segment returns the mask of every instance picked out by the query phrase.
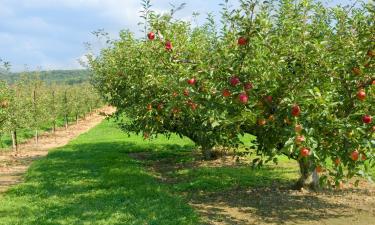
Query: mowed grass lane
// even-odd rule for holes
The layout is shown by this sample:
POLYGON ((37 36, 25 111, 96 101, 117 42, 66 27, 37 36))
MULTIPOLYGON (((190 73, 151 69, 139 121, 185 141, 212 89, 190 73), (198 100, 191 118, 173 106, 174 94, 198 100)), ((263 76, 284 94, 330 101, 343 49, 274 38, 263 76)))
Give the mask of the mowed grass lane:
POLYGON ((155 145, 161 148, 168 148, 168 143, 174 143, 173 148, 184 148, 185 144, 191 148, 193 144, 188 140, 183 140, 172 137, 168 142, 164 137, 151 142, 145 141, 140 137, 136 136, 129 137, 118 129, 113 123, 106 121, 97 127, 73 141, 67 146, 54 150, 45 158, 34 162, 25 176, 25 182, 12 188, 0 197, 0 224, 8 225, 17 224, 105 224, 200 224, 199 219, 195 211, 180 197, 171 193, 168 187, 145 170, 140 162, 128 157, 129 153, 140 151, 151 151, 155 145))

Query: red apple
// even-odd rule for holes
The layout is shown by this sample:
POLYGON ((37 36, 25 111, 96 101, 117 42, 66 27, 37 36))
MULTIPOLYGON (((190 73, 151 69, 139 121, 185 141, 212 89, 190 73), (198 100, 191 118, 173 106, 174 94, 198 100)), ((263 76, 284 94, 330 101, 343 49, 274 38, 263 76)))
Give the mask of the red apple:
POLYGON ((355 68, 352 68, 352 72, 356 75, 360 75, 361 73, 361 69, 357 67, 353 67, 355 68))
POLYGON ((177 114, 181 111, 177 108, 173 108, 172 111, 173 114, 177 114))
POLYGON ((245 37, 239 37, 238 40, 238 45, 242 46, 246 45, 248 41, 247 40, 245 37))
POLYGON ((194 78, 190 78, 192 79, 188 79, 187 82, 189 85, 195 85, 196 83, 196 79, 194 78))
POLYGON ((246 91, 248 91, 252 89, 253 88, 253 84, 250 82, 246 82, 244 85, 245 92, 246 91))
POLYGON ((362 89, 360 90, 359 90, 357 94, 357 98, 361 101, 362 101, 366 98, 366 94, 364 90, 362 89))
POLYGON ((318 165, 316 168, 316 171, 317 173, 321 173, 322 171, 322 167, 318 165))
POLYGON ((189 96, 189 90, 187 89, 185 89, 183 93, 185 97, 186 96, 189 96))
POLYGON ((293 115, 291 116, 298 117, 300 115, 301 111, 300 107, 298 105, 294 105, 292 108, 291 114, 293 115))
POLYGON ((173 47, 171 42, 170 41, 166 41, 165 46, 166 50, 170 51, 170 49, 171 51, 173 47))
POLYGON ((337 167, 341 162, 340 158, 336 158, 334 162, 337 167))
POLYGON ((155 33, 153 32, 149 32, 147 35, 149 40, 154 40, 155 38, 155 33))
POLYGON ((199 105, 193 102, 190 104, 190 106, 193 111, 197 109, 198 106, 199 105))
POLYGON ((150 104, 147 105, 147 110, 150 111, 152 110, 152 105, 150 104))
POLYGON ((266 96, 265 99, 267 102, 271 103, 273 99, 273 97, 271 96, 266 96))
POLYGON ((308 157, 310 153, 310 150, 307 148, 304 147, 300 149, 300 155, 303 157, 308 157))
POLYGON ((261 126, 267 125, 266 124, 266 120, 264 119, 259 119, 258 121, 258 125, 261 126))
POLYGON ((301 124, 299 124, 295 125, 295 129, 294 127, 295 131, 295 132, 300 133, 303 129, 303 128, 301 124))
POLYGON ((363 153, 361 157, 361 160, 364 161, 367 159, 366 154, 363 153))
POLYGON ((234 76, 230 78, 230 84, 233 86, 237 86, 240 82, 240 81, 239 77, 235 76, 234 76))
POLYGON ((224 89, 222 93, 223 96, 226 97, 230 97, 231 95, 230 91, 228 89, 224 89))
POLYGON ((372 122, 372 117, 369 115, 364 115, 362 118, 363 123, 368 124, 372 122))
POLYGON ((161 102, 160 104, 158 104, 157 108, 160 112, 164 107, 164 106, 161 102))
POLYGON ((241 103, 245 104, 249 101, 247 100, 249 99, 247 94, 246 93, 242 93, 239 95, 239 99, 241 103))
POLYGON ((374 57, 375 55, 375 51, 373 50, 368 50, 367 55, 369 57, 374 57))
POLYGON ((297 136, 295 140, 295 143, 298 145, 305 141, 305 137, 302 135, 298 136, 297 136))
POLYGON ((359 153, 358 150, 354 150, 351 154, 350 156, 353 161, 357 161, 359 157, 359 153))

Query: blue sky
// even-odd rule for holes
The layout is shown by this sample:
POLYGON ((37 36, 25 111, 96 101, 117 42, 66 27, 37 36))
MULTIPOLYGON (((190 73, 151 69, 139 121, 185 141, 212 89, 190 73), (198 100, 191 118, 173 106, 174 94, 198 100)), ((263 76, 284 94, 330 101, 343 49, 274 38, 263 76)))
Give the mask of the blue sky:
MULTIPOLYGON (((35 70, 40 68, 44 70, 57 69, 74 69, 81 68, 78 60, 84 56, 85 52, 84 42, 91 42, 96 46, 100 46, 90 32, 100 29, 103 29, 108 32, 115 38, 120 29, 129 29, 136 32, 140 29, 137 25, 139 21, 140 0, 0 0, 0 57, 11 62, 13 71, 19 71, 24 70, 26 65, 29 70, 35 70)), ((197 12, 201 13, 201 18, 205 17, 204 13, 211 12, 218 12, 219 8, 218 4, 222 2, 221 0, 192 0, 188 1, 178 0, 152 0, 154 10, 161 12, 168 10, 170 1, 176 5, 183 2, 188 2, 187 7, 183 10, 178 12, 177 16, 187 20, 191 19, 192 12, 197 12)), ((354 0, 328 0, 332 5, 337 4, 348 4, 354 0)), ((238 0, 229 0, 235 6, 238 0)))

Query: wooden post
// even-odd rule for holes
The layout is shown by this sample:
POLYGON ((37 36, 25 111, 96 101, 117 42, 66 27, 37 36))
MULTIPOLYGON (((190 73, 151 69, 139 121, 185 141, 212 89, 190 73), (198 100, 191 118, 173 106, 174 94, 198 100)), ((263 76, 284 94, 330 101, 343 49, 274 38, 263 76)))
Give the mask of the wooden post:
POLYGON ((17 135, 17 134, 16 130, 15 130, 11 132, 12 142, 12 146, 13 150, 18 151, 17 135))

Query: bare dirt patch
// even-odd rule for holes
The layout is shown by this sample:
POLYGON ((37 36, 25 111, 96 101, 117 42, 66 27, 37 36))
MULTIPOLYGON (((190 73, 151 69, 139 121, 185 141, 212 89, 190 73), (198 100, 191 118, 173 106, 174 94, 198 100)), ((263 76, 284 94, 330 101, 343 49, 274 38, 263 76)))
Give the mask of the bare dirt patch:
POLYGON ((111 107, 104 107, 95 113, 86 117, 85 119, 79 120, 77 124, 74 124, 68 127, 68 129, 62 128, 58 128, 55 133, 47 132, 41 135, 37 146, 32 138, 25 143, 20 145, 18 151, 0 151, 0 193, 6 191, 9 187, 18 183, 22 182, 22 176, 27 170, 33 161, 45 156, 48 154, 49 150, 66 145, 73 139, 97 125, 106 117, 105 115, 111 114, 116 110, 111 107))
MULTIPOLYGON (((327 190, 319 192, 314 192, 306 190, 297 191, 291 190, 287 187, 276 184, 269 187, 235 187, 229 190, 217 192, 193 191, 186 193, 178 193, 185 196, 191 205, 200 213, 206 224, 215 225, 230 225, 234 224, 243 225, 261 224, 259 225, 272 224, 301 225, 366 225, 375 224, 375 185, 362 181, 358 188, 354 188, 352 183, 346 184, 344 188, 340 190, 327 190)), ((177 163, 172 159, 148 160, 152 155, 148 152, 141 152, 139 153, 132 153, 130 157, 144 162, 160 181, 170 185, 178 184, 179 180, 169 175, 175 171, 189 169, 228 167, 232 168, 244 166, 231 156, 211 161, 196 161, 185 163, 177 163)))

